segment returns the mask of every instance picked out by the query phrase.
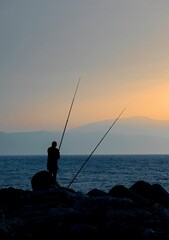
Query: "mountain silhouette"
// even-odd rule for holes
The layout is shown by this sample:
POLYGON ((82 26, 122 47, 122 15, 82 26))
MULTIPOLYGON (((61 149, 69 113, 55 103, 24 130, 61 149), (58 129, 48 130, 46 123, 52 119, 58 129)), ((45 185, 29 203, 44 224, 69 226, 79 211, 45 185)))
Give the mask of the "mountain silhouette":
MULTIPOLYGON (((137 117, 123 118, 119 119, 96 150, 94 154, 169 154, 169 121, 157 120, 139 116, 137 117)), ((34 131, 32 132, 20 132, 10 133, 0 132, 0 155, 46 155, 46 150, 53 140, 57 140, 58 146, 61 138, 62 132, 58 131, 53 132, 45 131, 34 131)), ((90 154, 111 125, 115 119, 112 119, 103 121, 90 123, 76 128, 68 129, 65 134, 61 148, 61 154, 90 154)))

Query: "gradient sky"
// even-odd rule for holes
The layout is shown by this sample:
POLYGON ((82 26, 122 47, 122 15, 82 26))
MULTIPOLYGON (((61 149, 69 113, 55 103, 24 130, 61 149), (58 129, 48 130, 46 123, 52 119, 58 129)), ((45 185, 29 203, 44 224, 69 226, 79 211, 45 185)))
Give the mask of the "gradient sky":
POLYGON ((0 131, 10 132, 15 131, 54 130, 63 129, 78 80, 81 76, 80 84, 69 121, 68 128, 74 127, 91 122, 114 118, 126 107, 123 117, 136 116, 146 116, 151 118, 169 120, 169 0, 164 0, 0 0, 0 50, 1 54, 0 63, 0 131))

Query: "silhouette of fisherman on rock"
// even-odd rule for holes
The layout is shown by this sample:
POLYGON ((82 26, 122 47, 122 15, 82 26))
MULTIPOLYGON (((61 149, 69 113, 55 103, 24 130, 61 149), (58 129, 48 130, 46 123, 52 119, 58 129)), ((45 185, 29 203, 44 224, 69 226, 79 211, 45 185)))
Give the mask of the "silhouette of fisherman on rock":
POLYGON ((32 189, 35 191, 38 190, 46 190, 50 188, 51 187, 60 187, 59 183, 57 181, 58 163, 59 158, 60 160, 60 152, 58 148, 55 146, 57 146, 57 142, 55 141, 53 141, 51 145, 47 150, 47 170, 44 170, 40 171, 33 175, 32 179, 31 180, 32 189))
POLYGON ((47 169, 49 172, 49 173, 52 177, 53 185, 56 185, 57 183, 57 179, 58 165, 58 161, 60 158, 60 152, 58 148, 57 147, 57 142, 55 141, 53 141, 51 145, 47 150, 48 155, 47 160, 47 169))
POLYGON ((31 181, 32 189, 35 190, 40 190, 49 189, 51 186, 60 187, 60 186, 57 181, 58 163, 59 158, 60 160, 60 149, 63 139, 66 129, 69 118, 72 108, 75 98, 78 87, 80 82, 80 78, 79 78, 75 91, 70 108, 68 114, 64 129, 60 143, 59 148, 55 147, 57 146, 57 142, 55 141, 52 142, 52 144, 47 150, 48 155, 47 160, 47 170, 40 171, 35 174, 32 178, 31 181))

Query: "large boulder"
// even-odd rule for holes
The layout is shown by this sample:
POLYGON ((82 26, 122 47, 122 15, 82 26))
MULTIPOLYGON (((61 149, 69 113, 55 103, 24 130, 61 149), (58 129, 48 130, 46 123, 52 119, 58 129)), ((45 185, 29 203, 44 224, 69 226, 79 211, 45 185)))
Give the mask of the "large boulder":
MULTIPOLYGON (((50 175, 48 171, 40 171, 38 172, 34 175, 33 176, 31 180, 32 189, 35 190, 46 190, 52 187, 53 185, 54 187, 53 183, 53 180, 51 175, 50 175)), ((59 185, 60 184, 56 183, 55 187, 59 187, 59 185)))

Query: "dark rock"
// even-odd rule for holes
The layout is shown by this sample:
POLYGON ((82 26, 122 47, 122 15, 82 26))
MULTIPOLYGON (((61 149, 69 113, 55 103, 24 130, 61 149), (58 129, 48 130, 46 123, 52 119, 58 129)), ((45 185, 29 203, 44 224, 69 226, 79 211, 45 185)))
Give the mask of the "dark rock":
POLYGON ((133 192, 141 196, 146 198, 153 199, 152 196, 152 185, 147 182, 143 181, 138 181, 132 185, 129 189, 133 192))
POLYGON ((153 184, 152 187, 152 191, 153 199, 157 202, 161 204, 167 206, 165 207, 169 207, 169 193, 159 184, 153 184))
POLYGON ((56 185, 53 185, 53 181, 52 177, 49 173, 48 171, 39 171, 41 172, 37 172, 32 178, 31 181, 32 189, 35 190, 44 190, 48 189, 53 186, 54 188, 54 186, 59 187, 59 185, 57 182, 56 185))
POLYGON ((163 204, 165 204, 165 206, 169 207, 169 193, 159 184, 152 184, 152 185, 144 181, 139 181, 137 182, 129 188, 130 190, 136 194, 145 198, 146 199, 153 200, 151 201, 157 202, 163 204))
POLYGON ((0 189, 0 240, 30 240, 42 238, 55 239, 59 240, 64 238, 77 239, 98 239, 107 240, 114 239, 147 240, 165 240, 169 239, 169 218, 168 197, 168 193, 161 185, 157 184, 152 185, 143 181, 136 182, 133 186, 127 188, 122 185, 118 185, 111 188, 107 193, 97 189, 92 189, 88 194, 61 187, 52 187, 48 173, 49 172, 43 171, 32 177, 32 191, 27 191, 12 188, 0 189), (44 181, 41 184, 40 180, 44 181))
POLYGON ((148 200, 141 195, 134 191, 133 192, 131 188, 129 188, 129 189, 122 185, 119 185, 115 186, 111 189, 110 189, 108 193, 113 197, 125 198, 129 198, 130 199, 137 204, 142 205, 149 205, 149 198, 148 200))
POLYGON ((93 189, 87 193, 87 195, 96 197, 99 196, 106 196, 109 194, 101 190, 94 188, 96 189, 93 189))

